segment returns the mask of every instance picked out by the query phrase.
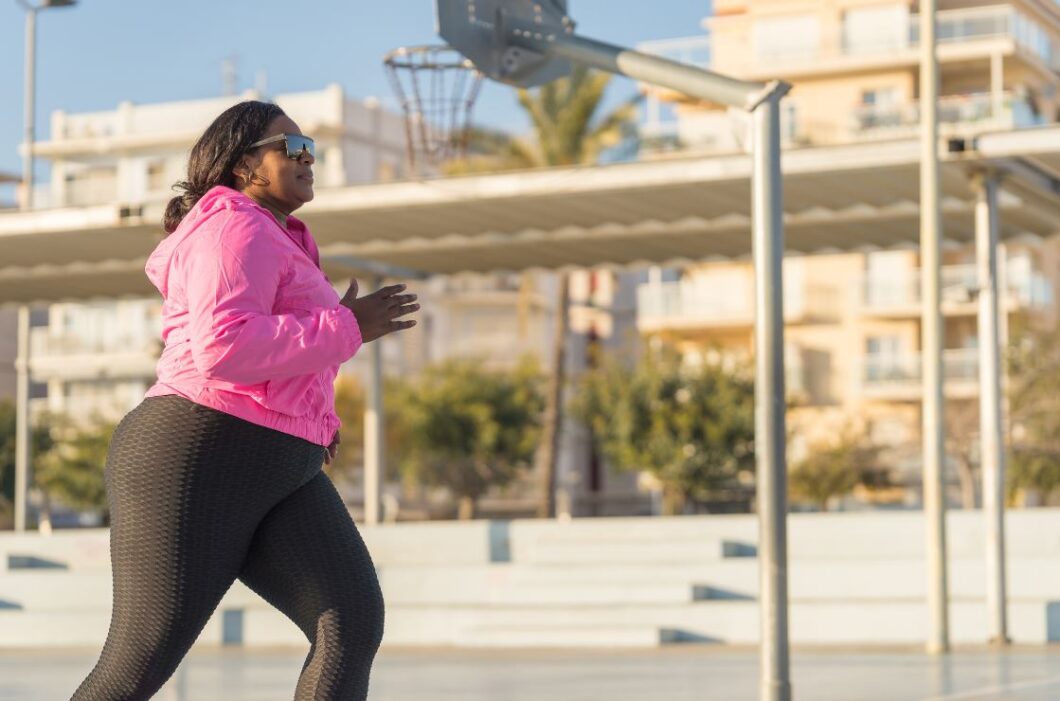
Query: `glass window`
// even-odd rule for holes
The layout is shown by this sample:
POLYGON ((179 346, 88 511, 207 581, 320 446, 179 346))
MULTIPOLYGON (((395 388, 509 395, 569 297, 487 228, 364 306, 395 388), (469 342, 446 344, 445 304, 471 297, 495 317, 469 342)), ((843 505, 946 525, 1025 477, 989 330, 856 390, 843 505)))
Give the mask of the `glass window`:
POLYGON ((821 41, 821 30, 819 18, 815 15, 791 15, 758 20, 753 26, 752 41, 755 58, 762 62, 769 62, 778 60, 805 59, 815 58, 819 52, 821 41))
POLYGON ((908 7, 904 5, 884 5, 871 7, 853 8, 843 14, 843 51, 847 54, 868 54, 899 50, 909 46, 910 24, 908 7))

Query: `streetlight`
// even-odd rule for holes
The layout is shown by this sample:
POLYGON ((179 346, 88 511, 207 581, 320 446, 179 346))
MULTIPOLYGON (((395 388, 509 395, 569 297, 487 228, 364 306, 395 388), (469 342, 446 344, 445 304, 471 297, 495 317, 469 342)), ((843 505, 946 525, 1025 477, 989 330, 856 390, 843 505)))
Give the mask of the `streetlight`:
POLYGON ((41 0, 40 4, 34 5, 27 0, 16 0, 26 11, 26 45, 24 86, 25 142, 25 150, 23 156, 23 196, 22 209, 29 210, 33 208, 33 194, 34 162, 33 149, 35 137, 35 101, 36 17, 39 10, 71 6, 78 0, 41 0))
MULTIPOLYGON (((16 400, 15 508, 15 531, 24 531, 26 527, 30 430, 28 402, 29 394, 29 343, 30 311, 28 305, 21 305, 18 315, 18 344, 16 400)), ((21 205, 22 210, 31 210, 33 205, 33 155, 35 111, 35 63, 36 15, 40 10, 74 5, 77 0, 41 0, 40 4, 34 5, 26 0, 16 0, 27 11, 26 28, 25 95, 24 101, 25 129, 25 150, 23 156, 22 200, 21 205)))

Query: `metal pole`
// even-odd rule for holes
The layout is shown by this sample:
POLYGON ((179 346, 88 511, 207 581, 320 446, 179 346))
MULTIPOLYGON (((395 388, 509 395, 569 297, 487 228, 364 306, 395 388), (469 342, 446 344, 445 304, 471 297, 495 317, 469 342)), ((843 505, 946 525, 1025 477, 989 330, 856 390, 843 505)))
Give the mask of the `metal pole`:
POLYGON ((920 7, 921 64, 920 73, 921 138, 920 209, 921 290, 922 294, 923 496, 927 543, 929 633, 926 648, 930 654, 941 654, 949 650, 944 477, 944 453, 942 413, 944 405, 942 359, 943 332, 940 307, 941 222, 939 196, 938 127, 937 99, 938 95, 938 65, 936 49, 936 0, 922 0, 920 7))
POLYGON ((976 179, 977 196, 976 213, 976 243, 979 307, 978 311, 981 459, 986 540, 987 604, 990 627, 990 643, 1003 646, 1009 642, 1007 633, 1004 522, 1004 486, 1005 462, 1001 415, 1001 380, 997 251, 998 237, 998 180, 995 174, 985 174, 976 179))
MULTIPOLYGON (((382 339, 377 339, 369 344, 370 371, 364 418, 364 506, 365 524, 376 525, 380 523, 383 479, 385 459, 384 450, 384 427, 382 339)), ((379 289, 382 285, 382 278, 376 276, 372 281, 372 289, 379 289)))
POLYGON ((16 394, 15 478, 15 501, 14 526, 16 531, 21 532, 26 531, 27 511, 27 499, 29 480, 30 434, 28 401, 29 397, 29 356, 30 308, 26 305, 22 305, 18 308, 17 325, 17 355, 15 363, 17 375, 16 394))
POLYGON ((26 11, 25 48, 24 104, 25 149, 23 156, 23 197, 22 208, 30 211, 33 207, 34 155, 33 155, 35 136, 35 60, 36 22, 37 8, 25 5, 26 11))
POLYGON ((753 251, 755 278, 756 447, 759 541, 761 630, 760 669, 760 698, 764 701, 790 701, 792 693, 789 670, 787 588, 786 493, 784 347, 782 261, 784 247, 780 158, 779 97, 773 96, 754 111, 753 186, 753 251))
POLYGON ((753 112, 754 138, 752 200, 756 298, 755 337, 756 377, 756 451, 760 532, 761 694, 762 701, 791 701, 788 641, 786 521, 785 393, 784 388, 782 271, 783 237, 779 102, 791 86, 778 80, 767 84, 742 81, 687 65, 570 34, 541 34, 539 28, 517 28, 504 31, 514 45, 682 92, 690 96, 725 104, 753 112))
POLYGON ((655 85, 670 88, 690 95, 751 111, 773 94, 785 94, 790 87, 779 81, 764 83, 739 80, 696 67, 572 34, 540 35, 529 29, 512 29, 511 34, 512 44, 559 57, 606 71, 623 75, 655 85))

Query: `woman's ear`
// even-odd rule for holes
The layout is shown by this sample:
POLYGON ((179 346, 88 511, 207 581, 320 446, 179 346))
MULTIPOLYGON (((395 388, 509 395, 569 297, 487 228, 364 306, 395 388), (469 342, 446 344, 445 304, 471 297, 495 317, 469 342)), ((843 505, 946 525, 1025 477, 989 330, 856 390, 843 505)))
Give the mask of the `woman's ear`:
POLYGON ((245 187, 250 181, 252 171, 252 164, 249 163, 246 155, 242 155, 232 170, 238 188, 245 187))

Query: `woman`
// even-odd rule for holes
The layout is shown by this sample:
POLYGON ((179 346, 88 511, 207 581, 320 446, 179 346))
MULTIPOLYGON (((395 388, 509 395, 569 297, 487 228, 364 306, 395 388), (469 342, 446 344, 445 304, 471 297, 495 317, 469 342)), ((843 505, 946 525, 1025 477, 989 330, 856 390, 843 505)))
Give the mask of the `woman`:
POLYGON ((416 324, 405 317, 419 307, 401 284, 358 298, 355 280, 341 300, 319 267, 318 249, 304 224, 290 214, 313 198, 314 145, 276 105, 249 100, 227 110, 212 123, 192 149, 183 195, 171 200, 164 216, 167 235, 149 258, 145 272, 163 296, 163 352, 157 367, 158 381, 117 427, 108 453, 105 476, 111 519, 113 610, 108 636, 97 664, 72 697, 76 701, 149 699, 171 676, 236 577, 293 620, 309 639, 310 649, 297 684, 295 699, 366 699, 371 666, 383 634, 384 606, 372 560, 344 505, 321 465, 334 459, 340 440, 332 386, 339 367, 365 343, 416 324))

